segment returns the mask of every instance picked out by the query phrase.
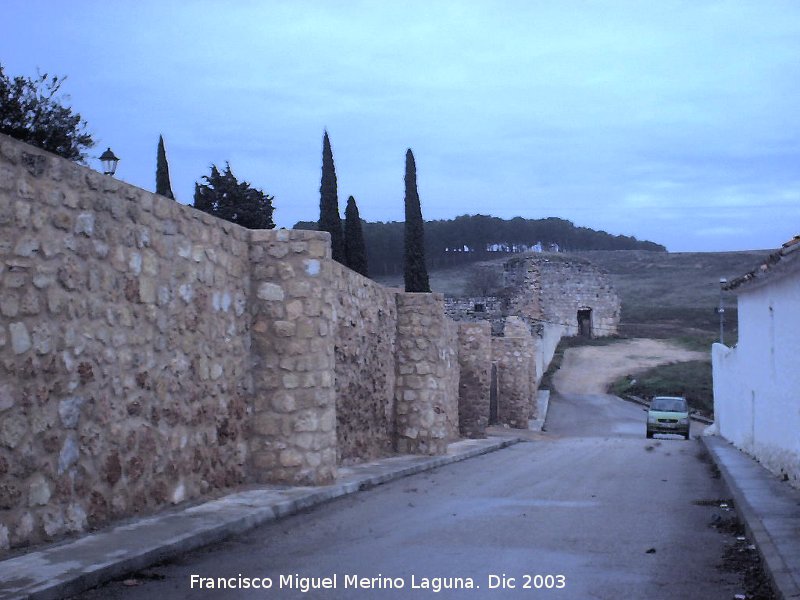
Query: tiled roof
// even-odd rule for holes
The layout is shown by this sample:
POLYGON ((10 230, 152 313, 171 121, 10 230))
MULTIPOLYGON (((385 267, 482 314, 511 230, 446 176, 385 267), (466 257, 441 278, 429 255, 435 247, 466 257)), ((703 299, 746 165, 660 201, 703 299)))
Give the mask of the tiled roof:
POLYGON ((745 274, 735 278, 722 287, 726 290, 734 290, 744 285, 762 281, 778 273, 786 272, 790 266, 797 266, 800 253, 800 234, 783 244, 781 248, 769 255, 765 262, 753 270, 745 274))

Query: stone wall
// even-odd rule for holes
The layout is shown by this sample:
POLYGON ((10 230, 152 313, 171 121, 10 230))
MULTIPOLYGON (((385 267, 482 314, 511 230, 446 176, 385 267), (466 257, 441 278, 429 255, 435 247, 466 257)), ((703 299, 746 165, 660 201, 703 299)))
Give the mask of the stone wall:
POLYGON ((395 385, 395 357, 397 326, 396 290, 386 288, 338 264, 333 262, 336 321, 335 367, 337 430, 338 447, 340 462, 344 464, 384 456, 393 452, 395 423, 394 391, 395 385))
POLYGON ((487 297, 445 298, 445 309, 447 316, 457 322, 490 322, 492 335, 502 335, 505 319, 508 314, 508 300, 488 295, 487 297))
POLYGON ((251 367, 253 373, 254 413, 249 441, 251 453, 252 479, 258 482, 280 482, 304 485, 330 483, 336 477, 337 455, 334 341, 336 334, 335 294, 331 286, 333 271, 328 234, 308 231, 252 231, 251 263, 252 275, 250 312, 253 318, 251 367))
POLYGON ((531 418, 535 418, 537 382, 536 367, 536 343, 527 326, 520 317, 508 317, 504 337, 491 337, 492 360, 497 366, 497 375, 498 395, 497 400, 499 421, 514 428, 527 429, 531 418))
MULTIPOLYGON (((578 310, 588 304, 595 316, 595 335, 606 335, 615 329, 619 314, 619 302, 605 275, 583 259, 553 254, 532 253, 511 258, 502 264, 502 290, 499 297, 476 297, 447 299, 447 315, 461 323, 488 323, 491 327, 491 355, 497 369, 498 422, 517 428, 527 428, 529 419, 536 416, 536 394, 541 377, 546 372, 562 335, 576 335, 578 310), (476 304, 485 310, 475 311, 476 304)), ((462 411, 473 401, 462 397, 462 411)), ((462 363, 462 378, 465 373, 462 363)))
POLYGON ((120 517, 147 511, 245 481, 248 452, 245 436, 251 395, 248 300, 250 282, 248 231, 0 135, 0 523, 0 549, 96 527, 120 517))
POLYGON ((458 336, 456 324, 445 316, 443 295, 439 294, 406 293, 397 295, 397 372, 395 396, 396 424, 396 448, 399 453, 440 454, 447 452, 447 444, 458 437, 458 384, 459 378, 457 344, 458 336))
MULTIPOLYGON (((579 334, 578 311, 590 315, 588 333, 592 336, 608 336, 616 333, 620 312, 620 302, 606 274, 584 259, 555 253, 531 253, 509 259, 503 265, 502 291, 498 297, 448 299, 447 312, 450 317, 462 323, 490 323, 493 337, 491 343, 492 355, 498 371, 498 422, 515 427, 528 427, 528 418, 535 415, 536 405, 534 400, 540 379, 547 369, 562 336, 579 334), (485 310, 474 310, 477 304, 485 310)), ((474 401, 462 396, 462 411, 474 401)), ((462 362, 462 378, 466 366, 462 362)))
POLYGON ((536 262, 539 275, 542 312, 542 319, 548 324, 564 326, 566 335, 578 335, 578 310, 591 309, 591 336, 596 337, 616 335, 620 314, 621 304, 607 275, 601 270, 584 259, 569 257, 568 260, 547 259, 536 262))
POLYGON ((546 253, 532 253, 513 258, 503 263, 503 289, 499 297, 476 297, 447 299, 447 315, 457 321, 479 322, 483 320, 491 322, 493 335, 503 335, 506 317, 518 316, 528 323, 532 334, 542 336, 544 327, 549 327, 551 335, 560 326, 562 335, 576 335, 578 331, 578 310, 589 310, 591 315, 591 336, 603 336, 616 335, 620 312, 620 302, 607 275, 585 259, 570 255, 546 253), (474 310, 477 304, 485 310, 474 310))
POLYGON ((521 317, 529 323, 542 319, 544 315, 541 294, 541 276, 538 266, 543 259, 536 255, 526 255, 510 259, 503 266, 503 279, 507 300, 506 315, 512 315, 521 317))
POLYGON ((488 405, 488 375, 491 358, 484 324, 463 338, 467 347, 460 355, 457 324, 445 316, 443 297, 436 294, 408 294, 385 288, 331 261, 327 233, 283 230, 250 231, 0 135, 0 552, 161 508, 244 483, 323 484, 335 479, 338 465, 382 456, 392 451, 440 455, 459 434, 460 418, 470 435, 480 434, 484 416, 459 411, 460 362, 478 387, 466 396, 471 406, 488 405))
POLYGON ((459 341, 458 346, 458 354, 460 375, 459 388, 459 428, 461 435, 471 438, 482 438, 486 436, 485 430, 488 424, 490 413, 489 401, 490 397, 491 365, 491 327, 487 321, 477 323, 460 323, 458 330, 459 341))

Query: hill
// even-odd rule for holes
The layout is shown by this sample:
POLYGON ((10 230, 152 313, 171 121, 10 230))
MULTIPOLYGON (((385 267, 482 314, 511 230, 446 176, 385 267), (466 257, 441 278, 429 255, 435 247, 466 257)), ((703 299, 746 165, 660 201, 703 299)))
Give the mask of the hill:
MULTIPOLYGON (((663 337, 704 336, 709 342, 719 336, 719 316, 716 311, 720 298, 720 277, 730 279, 751 270, 768 256, 770 249, 752 251, 705 253, 654 253, 635 251, 607 252, 583 252, 577 253, 608 272, 622 301, 621 332, 625 336, 663 337)), ((737 330, 736 296, 726 291, 723 296, 727 334, 725 342, 732 343, 737 330)))
MULTIPOLYGON (((563 250, 634 250, 665 252, 664 246, 647 241, 641 241, 632 236, 616 235, 575 225, 570 221, 557 218, 535 219, 514 218, 509 220, 483 215, 464 215, 448 220, 426 221, 425 226, 425 242, 426 260, 429 270, 456 266, 503 257, 530 250, 534 247, 563 250)), ((404 222, 362 222, 362 226, 370 272, 374 276, 384 276, 403 273, 404 222)), ((298 222, 294 229, 317 229, 316 222, 298 222)))

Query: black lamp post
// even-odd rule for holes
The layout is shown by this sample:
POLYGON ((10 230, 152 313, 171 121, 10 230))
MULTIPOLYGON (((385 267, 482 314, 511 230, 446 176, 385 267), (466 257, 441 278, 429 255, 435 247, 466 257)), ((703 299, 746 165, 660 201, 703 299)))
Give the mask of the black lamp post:
POLYGON ((100 157, 100 159, 103 164, 103 171, 105 175, 109 175, 113 176, 116 170, 118 163, 120 159, 114 155, 113 151, 109 147, 100 157))

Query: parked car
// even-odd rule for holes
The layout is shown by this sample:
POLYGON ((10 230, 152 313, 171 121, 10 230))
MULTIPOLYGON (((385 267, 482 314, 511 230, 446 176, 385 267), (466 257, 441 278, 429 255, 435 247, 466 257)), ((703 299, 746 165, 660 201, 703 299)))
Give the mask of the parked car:
POLYGON ((647 415, 646 438, 652 438, 655 433, 676 434, 683 435, 687 441, 690 437, 690 424, 688 403, 684 397, 657 396, 652 399, 647 415))

